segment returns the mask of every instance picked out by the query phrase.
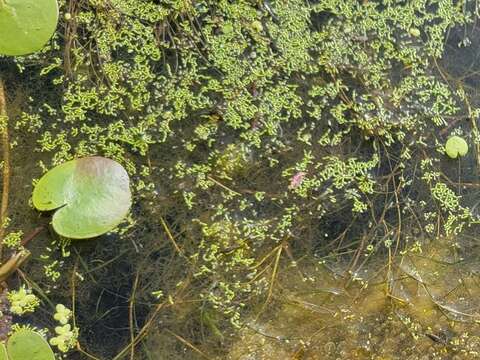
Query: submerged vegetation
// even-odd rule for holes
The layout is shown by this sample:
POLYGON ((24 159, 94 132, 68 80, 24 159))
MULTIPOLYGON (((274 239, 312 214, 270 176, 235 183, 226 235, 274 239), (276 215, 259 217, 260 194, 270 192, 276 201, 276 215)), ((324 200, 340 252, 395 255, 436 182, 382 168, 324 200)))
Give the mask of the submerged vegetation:
MULTIPOLYGON (((50 342, 70 359, 174 359, 217 358, 248 359, 250 348, 234 343, 251 330, 267 339, 274 333, 284 358, 307 359, 320 342, 330 343, 316 322, 292 335, 282 335, 281 327, 289 322, 304 324, 319 316, 355 320, 333 295, 356 300, 374 287, 384 306, 378 312, 406 331, 392 330, 408 350, 427 338, 443 349, 431 351, 432 358, 478 356, 480 345, 469 343, 469 335, 480 337, 478 307, 462 302, 478 293, 473 291, 478 269, 471 265, 477 257, 480 149, 477 53, 479 48, 478 5, 474 0, 361 1, 353 0, 214 0, 60 0, 60 25, 49 43, 34 55, 1 59, 8 97, 11 162, 3 162, 3 169, 11 169, 9 219, 4 221, 4 248, 20 250, 28 239, 32 256, 15 278, 29 286, 16 291, 35 294, 35 301, 4 312, 33 327, 50 329, 50 342), (27 203, 35 184, 39 185, 42 174, 90 156, 111 158, 123 166, 131 179, 133 204, 126 221, 94 242, 74 242, 47 231, 50 217, 40 218, 27 203), (454 283, 472 291, 448 298, 456 289, 429 276, 429 270, 411 261, 419 256, 455 269, 454 283), (417 312, 419 296, 440 310, 432 313, 449 330, 423 327, 417 312), (453 322, 466 323, 460 335, 453 322), (300 305, 302 312, 291 312, 292 304, 300 305), (278 315, 285 323, 270 321, 278 315)), ((359 349, 337 345, 321 349, 333 358, 407 357, 415 353, 383 353, 374 346, 359 349)), ((18 292, 3 296, 14 304, 18 292)))

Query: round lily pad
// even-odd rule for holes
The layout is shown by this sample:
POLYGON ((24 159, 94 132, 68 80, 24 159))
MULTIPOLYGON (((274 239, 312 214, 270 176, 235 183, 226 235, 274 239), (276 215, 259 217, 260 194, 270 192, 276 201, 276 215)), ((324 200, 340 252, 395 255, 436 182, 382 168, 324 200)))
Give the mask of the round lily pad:
POLYGON ((62 236, 74 239, 82 239, 95 237, 105 233, 116 227, 126 216, 131 205, 131 196, 128 173, 120 164, 113 160, 96 156, 69 161, 53 168, 42 177, 34 188, 32 200, 35 207, 42 211, 56 210, 52 220, 54 230, 62 236))
POLYGON ((57 0, 0 0, 0 54, 17 56, 29 54, 40 50, 48 41, 54 33, 57 25, 59 14, 57 0))
POLYGON ((463 156, 467 154, 468 150, 468 145, 466 141, 462 138, 458 136, 451 136, 447 141, 445 147, 446 154, 451 158, 455 159, 459 156, 463 156))
POLYGON ((16 332, 8 339, 7 346, 8 358, 12 360, 55 360, 54 354, 50 346, 41 335, 34 331, 25 329, 27 330, 20 330, 16 332))

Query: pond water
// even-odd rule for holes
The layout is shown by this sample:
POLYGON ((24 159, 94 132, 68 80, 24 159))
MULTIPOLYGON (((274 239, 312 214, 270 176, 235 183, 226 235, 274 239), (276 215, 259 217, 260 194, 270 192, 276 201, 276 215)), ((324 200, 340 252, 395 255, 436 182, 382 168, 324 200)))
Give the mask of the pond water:
POLYGON ((61 359, 154 360, 209 359, 213 360, 480 359, 480 128, 480 36, 477 1, 249 1, 143 1, 117 0, 109 2, 61 0, 63 19, 49 49, 30 58, 0 59, 0 73, 6 82, 10 138, 10 180, 7 233, 18 231, 36 236, 27 246, 32 256, 4 285, 13 290, 24 284, 41 300, 37 311, 16 317, 2 304, 3 322, 44 329, 47 338, 55 334, 55 304, 65 304, 73 313, 72 324, 79 329, 78 341, 61 359), (128 218, 115 231, 90 240, 72 242, 57 235, 50 226, 51 213, 37 213, 29 202, 34 182, 44 171, 65 160, 95 154, 117 159, 129 172, 134 201, 128 218), (468 141, 468 154, 455 160, 446 157, 443 145, 453 133, 468 141))
POLYGON ((424 246, 422 252, 405 254, 389 266, 371 266, 366 270, 354 274, 355 280, 322 264, 293 267, 284 273, 278 285, 280 289, 272 303, 272 307, 257 319, 253 319, 241 332, 241 338, 228 355, 228 359, 464 359, 480 357, 480 351, 478 255, 468 254, 459 255, 453 246, 453 240, 439 239, 424 246))

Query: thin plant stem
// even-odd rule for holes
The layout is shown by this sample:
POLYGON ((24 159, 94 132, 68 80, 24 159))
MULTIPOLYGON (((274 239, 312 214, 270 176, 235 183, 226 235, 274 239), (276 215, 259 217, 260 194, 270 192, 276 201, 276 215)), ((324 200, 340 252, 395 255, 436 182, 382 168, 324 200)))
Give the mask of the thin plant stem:
MULTIPOLYGON (((135 318, 135 298, 139 280, 139 272, 137 271, 131 296, 129 304, 129 318, 130 336, 131 342, 132 344, 135 340, 135 318)), ((130 360, 134 360, 135 358, 135 352, 136 346, 131 346, 130 360)))
POLYGON ((5 230, 5 225, 7 217, 8 202, 9 196, 10 174, 10 148, 8 128, 8 119, 6 102, 5 89, 3 80, 0 77, 0 117, 3 123, 2 125, 1 134, 3 158, 3 180, 1 201, 0 210, 0 263, 2 259, 3 241, 5 230))

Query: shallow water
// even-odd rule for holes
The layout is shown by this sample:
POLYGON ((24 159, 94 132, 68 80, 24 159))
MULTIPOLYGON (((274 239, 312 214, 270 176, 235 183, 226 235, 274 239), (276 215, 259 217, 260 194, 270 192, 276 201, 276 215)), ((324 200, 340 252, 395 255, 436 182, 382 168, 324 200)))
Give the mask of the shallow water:
POLYGON ((472 254, 460 259, 457 252, 452 246, 452 240, 440 239, 423 247, 423 253, 409 253, 404 255, 389 268, 380 265, 374 272, 356 274, 357 280, 353 283, 346 278, 339 277, 321 264, 291 268, 282 275, 278 285, 280 290, 266 311, 242 329, 240 338, 228 355, 228 359, 248 360, 259 359, 443 359, 470 359, 480 357, 480 289, 477 256, 472 254))
MULTIPOLYGON (((380 180, 369 210, 361 215, 353 214, 349 204, 331 204, 320 214, 322 194, 305 200, 293 194, 281 167, 269 168, 268 156, 288 167, 300 162, 311 138, 297 140, 304 129, 297 129, 296 121, 279 125, 279 132, 265 148, 244 147, 243 138, 222 123, 223 119, 209 108, 201 109, 199 118, 195 113, 175 124, 177 133, 149 147, 145 157, 130 147, 129 139, 105 139, 125 150, 125 158, 152 171, 148 176, 135 175, 132 181, 152 181, 153 188, 136 192, 132 215, 136 222, 122 234, 110 234, 91 241, 77 242, 66 248, 70 255, 63 257, 59 239, 48 227, 50 214, 40 215, 28 205, 33 179, 41 175, 40 160, 50 167, 55 151, 38 152, 38 134, 12 129, 12 148, 11 229, 22 230, 27 234, 41 224, 46 229, 28 245, 33 257, 22 267, 23 273, 10 284, 13 289, 21 281, 27 283, 40 294, 43 302, 39 312, 15 321, 43 328, 54 328, 51 315, 55 302, 74 305, 82 349, 99 359, 112 359, 121 351, 124 359, 227 359, 231 360, 322 359, 480 359, 480 252, 475 228, 447 237, 440 230, 445 218, 438 214, 438 224, 432 233, 426 234, 422 215, 426 211, 417 200, 431 197, 418 169, 420 161, 428 157, 442 158, 435 165, 442 179, 462 198, 462 205, 480 215, 479 154, 472 150, 461 160, 448 159, 438 152, 431 137, 442 140, 453 130, 461 131, 472 145, 475 141, 470 134, 477 119, 468 119, 466 109, 461 109, 457 118, 448 119, 449 125, 440 133, 432 124, 425 137, 431 141, 403 173, 411 183, 402 190, 400 201, 393 196, 397 186, 390 158, 396 164, 402 143, 387 150, 374 148, 370 137, 364 142, 357 132, 337 146, 325 149, 314 145, 312 149, 320 164, 324 155, 357 156, 363 160, 377 152, 386 157, 368 175, 380 180), (218 284, 223 281, 251 283, 244 267, 225 275, 221 267, 205 278, 195 276, 199 266, 191 260, 200 254, 207 258, 211 253, 197 251, 204 236, 198 226, 200 222, 220 227, 223 237, 211 238, 227 256, 246 243, 263 268, 255 277, 263 287, 245 295, 243 326, 237 328, 201 295, 218 294, 218 284), (299 205, 303 211, 291 238, 278 245, 278 239, 244 241, 242 232, 234 228, 250 215, 250 228, 259 227, 259 220, 280 221, 285 204, 299 205), (205 173, 193 173, 180 180, 174 175, 178 159, 187 167, 213 165, 207 173, 214 185, 205 188, 205 173), (53 261, 57 261, 62 280, 53 283, 45 279, 43 269, 53 261), (209 127, 219 128, 208 145, 191 134, 209 127), (187 207, 182 196, 184 191, 197 192, 198 204, 191 208, 187 207), (259 261, 278 247, 279 261, 259 261), (131 351, 127 346, 148 327, 137 347, 131 351), (264 201, 254 202, 253 193, 263 191, 264 201), (389 249, 382 245, 391 237, 397 240, 389 249), (197 146, 196 151, 186 150, 189 140, 197 146), (242 207, 249 202, 255 204, 245 212, 242 207), (158 298, 152 294, 160 290, 165 293, 158 298)), ((450 84, 462 83, 473 107, 478 104, 480 38, 477 25, 464 29, 450 30, 446 41, 447 52, 431 71, 450 84), (468 47, 458 46, 466 31, 472 42, 468 47)), ((9 78, 9 109, 12 120, 30 105, 28 98, 44 91, 45 78, 36 79, 36 88, 29 88, 29 75, 25 73, 18 82, 9 78)), ((55 133, 70 127, 61 120, 46 116, 43 128, 55 133)), ((69 137, 75 143, 65 153, 73 155, 86 135, 69 137)), ((309 136, 318 136, 331 126, 319 121, 309 136)), ((60 101, 55 89, 44 93, 44 98, 53 104, 60 101)), ((66 357, 73 360, 90 358, 84 352, 76 351, 66 357)), ((105 125, 104 115, 94 114, 88 121, 105 125)), ((122 114, 130 125, 143 115, 122 114)), ((307 172, 299 171, 291 178, 299 181, 307 172)), ((303 83, 292 73, 292 84, 303 83)), ((16 74, 16 69, 9 67, 1 71, 16 74)), ((267 0, 260 11, 269 12, 267 0)), ((427 204, 440 212, 435 202, 427 204)), ((306 81, 321 81, 314 76, 306 81)), ((261 96, 252 89, 252 97, 261 96)))

